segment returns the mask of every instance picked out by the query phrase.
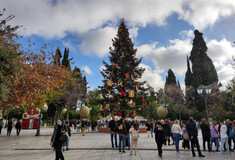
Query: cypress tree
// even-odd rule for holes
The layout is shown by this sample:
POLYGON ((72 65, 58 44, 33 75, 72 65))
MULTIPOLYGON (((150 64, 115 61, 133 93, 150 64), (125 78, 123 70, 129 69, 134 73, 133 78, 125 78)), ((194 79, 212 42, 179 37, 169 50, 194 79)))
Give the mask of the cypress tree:
POLYGON ((187 70, 185 76, 185 86, 188 87, 192 85, 193 75, 191 71, 190 64, 188 56, 187 57, 187 70))
POLYGON ((71 70, 70 61, 68 58, 69 56, 69 49, 65 48, 64 53, 63 60, 62 61, 62 65, 67 68, 71 70))
POLYGON ((197 30, 194 31, 195 37, 193 41, 193 47, 189 58, 192 63, 192 70, 193 74, 192 85, 195 89, 200 85, 210 85, 218 82, 218 76, 214 66, 211 59, 209 57, 206 52, 207 52, 207 47, 202 35, 204 35, 197 30))
POLYGON ((59 47, 57 47, 56 53, 54 57, 54 63, 58 65, 61 65, 60 60, 62 57, 62 55, 59 47))
POLYGON ((174 73, 170 68, 168 71, 168 76, 166 78, 165 86, 168 85, 176 85, 176 78, 174 73))

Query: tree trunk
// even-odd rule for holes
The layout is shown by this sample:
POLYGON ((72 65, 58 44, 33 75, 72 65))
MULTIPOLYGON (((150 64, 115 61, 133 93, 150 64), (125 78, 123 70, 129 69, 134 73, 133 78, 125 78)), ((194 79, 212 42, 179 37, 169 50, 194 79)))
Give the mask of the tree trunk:
POLYGON ((67 116, 67 121, 69 121, 69 116, 70 106, 68 104, 67 109, 67 115, 66 118, 67 116))

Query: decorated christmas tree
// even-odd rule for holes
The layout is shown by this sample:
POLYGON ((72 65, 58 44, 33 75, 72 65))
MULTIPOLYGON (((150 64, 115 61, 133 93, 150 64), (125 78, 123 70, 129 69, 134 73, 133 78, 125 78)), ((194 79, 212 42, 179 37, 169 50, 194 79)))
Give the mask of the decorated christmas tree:
POLYGON ((136 115, 141 115, 145 116, 149 114, 148 111, 148 97, 149 89, 143 85, 147 82, 140 82, 140 79, 145 69, 139 66, 141 62, 142 58, 138 59, 136 56, 137 51, 134 47, 133 43, 129 37, 128 29, 125 24, 124 19, 122 19, 118 30, 117 36, 113 40, 113 47, 110 47, 110 56, 108 57, 110 62, 109 64, 103 61, 105 68, 100 72, 104 78, 103 82, 103 86, 101 86, 99 91, 103 98, 102 103, 103 116, 110 114, 115 115, 124 116, 122 117, 128 116, 133 117, 136 115))

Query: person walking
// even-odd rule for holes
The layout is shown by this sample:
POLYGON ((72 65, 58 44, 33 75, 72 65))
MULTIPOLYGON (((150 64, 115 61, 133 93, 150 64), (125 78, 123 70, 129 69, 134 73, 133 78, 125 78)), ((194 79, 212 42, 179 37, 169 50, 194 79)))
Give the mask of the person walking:
POLYGON ((214 121, 213 121, 211 126, 210 129, 211 137, 210 148, 212 152, 212 145, 214 141, 216 145, 216 150, 218 153, 219 149, 218 151, 219 147, 219 142, 218 138, 219 140, 219 135, 218 126, 216 126, 216 122, 214 121))
POLYGON ((0 119, 0 134, 1 136, 1 132, 4 125, 3 119, 0 119))
POLYGON ((150 138, 150 134, 151 126, 149 121, 148 120, 146 124, 147 132, 147 137, 150 138))
POLYGON ((108 127, 109 125, 110 130, 110 134, 111 140, 112 148, 114 148, 113 137, 115 141, 115 147, 117 148, 118 147, 117 144, 117 126, 114 116, 112 116, 112 120, 110 121, 108 127))
POLYGON ((227 151, 228 155, 229 153, 230 148, 229 150, 228 137, 229 137, 227 133, 227 125, 223 124, 221 127, 220 131, 221 145, 220 150, 221 154, 224 148, 224 143, 226 146, 227 151))
POLYGON ((163 154, 162 150, 162 146, 165 140, 165 135, 164 130, 161 124, 161 122, 157 122, 157 125, 154 130, 155 136, 155 141, 157 145, 158 153, 159 156, 162 157, 162 152, 163 154))
POLYGON ((138 139, 138 135, 139 129, 137 124, 135 123, 134 122, 129 131, 130 134, 131 132, 131 150, 130 154, 132 157, 133 151, 133 146, 135 143, 135 157, 137 153, 137 147, 138 139))
POLYGON ((184 153, 186 150, 186 146, 188 149, 188 153, 190 150, 189 137, 188 133, 186 129, 186 125, 184 122, 182 130, 183 143, 184 153))
POLYGON ((82 133, 83 136, 85 136, 86 128, 86 121, 84 119, 81 123, 82 133))
POLYGON ((190 116, 189 121, 186 125, 186 129, 189 135, 189 138, 191 142, 192 156, 195 157, 196 155, 194 150, 194 146, 197 146, 197 150, 198 150, 199 157, 204 157, 206 156, 202 155, 199 144, 198 139, 198 132, 196 124, 194 121, 193 117, 191 117, 190 116))
POLYGON ((180 127, 178 119, 177 121, 176 119, 171 129, 172 133, 173 133, 173 137, 175 142, 176 152, 179 153, 180 153, 179 150, 179 143, 182 131, 181 127, 180 127))
POLYGON ((232 131, 234 135, 233 137, 233 141, 234 145, 232 146, 234 146, 233 150, 235 150, 235 120, 233 120, 232 131))
POLYGON ((129 151, 130 149, 130 135, 129 131, 131 127, 131 125, 127 118, 126 117, 125 123, 127 134, 126 141, 126 145, 128 148, 129 151))
POLYGON ((121 118, 119 121, 118 127, 119 141, 119 152, 121 152, 121 145, 122 147, 123 153, 127 153, 125 151, 125 143, 127 135, 126 127, 124 121, 125 120, 121 118))
POLYGON ((230 151, 234 151, 232 149, 232 140, 234 135, 232 131, 232 124, 229 118, 228 120, 227 118, 225 126, 226 124, 227 128, 228 139, 229 149, 230 151))
POLYGON ((64 160, 64 157, 62 151, 62 145, 65 140, 63 135, 65 134, 65 125, 63 124, 61 119, 58 119, 57 122, 57 124, 55 125, 53 133, 51 139, 50 143, 51 147, 53 147, 55 151, 56 156, 55 160, 60 160, 58 159, 64 160))
POLYGON ((165 146, 167 141, 168 142, 168 146, 172 145, 170 144, 171 132, 171 127, 169 123, 168 119, 166 119, 164 124, 162 124, 162 126, 165 132, 165 140, 164 144, 165 146))
POLYGON ((17 122, 15 126, 16 130, 16 135, 18 136, 20 133, 22 125, 21 124, 20 120, 17 120, 17 122))
POLYGON ((69 148, 69 140, 71 136, 71 129, 69 125, 69 123, 70 122, 66 121, 64 127, 65 125, 66 136, 67 134, 67 139, 65 143, 63 145, 63 151, 65 151, 65 145, 66 147, 66 151, 67 151, 71 150, 69 148))
POLYGON ((200 126, 202 132, 203 142, 203 150, 206 151, 205 147, 205 143, 207 142, 208 150, 209 153, 211 151, 210 138, 211 137, 210 128, 208 124, 207 123, 206 119, 204 118, 203 118, 201 123, 200 126))
POLYGON ((10 136, 12 130, 13 124, 13 122, 11 118, 8 120, 7 133, 7 135, 10 136))

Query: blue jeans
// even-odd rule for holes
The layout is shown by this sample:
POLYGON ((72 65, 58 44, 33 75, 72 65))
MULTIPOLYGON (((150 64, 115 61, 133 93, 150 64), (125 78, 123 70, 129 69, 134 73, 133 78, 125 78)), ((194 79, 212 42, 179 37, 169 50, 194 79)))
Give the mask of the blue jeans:
POLYGON ((115 139, 115 145, 117 148, 117 132, 112 132, 114 133, 110 132, 111 140, 112 147, 114 147, 113 140, 113 135, 115 139))
POLYGON ((178 133, 173 133, 173 137, 175 142, 176 150, 178 153, 179 151, 179 143, 181 135, 178 133))
POLYGON ((228 138, 221 138, 221 141, 220 152, 222 152, 224 147, 224 143, 225 143, 227 151, 229 154, 229 149, 228 138))
POLYGON ((121 144, 122 142, 123 150, 124 151, 125 151, 125 147, 126 135, 124 134, 119 134, 119 152, 121 152, 121 144))
POLYGON ((151 134, 152 139, 153 137, 153 128, 150 128, 151 134))
POLYGON ((217 151, 219 147, 219 143, 218 138, 212 138, 211 136, 210 148, 212 151, 212 145, 215 140, 216 145, 216 149, 217 151))
MULTIPOLYGON (((69 149, 69 138, 67 138, 66 144, 66 149, 69 149)), ((63 146, 63 150, 64 150, 65 146, 63 146)))
POLYGON ((127 133, 127 146, 130 147, 130 133, 127 133))

